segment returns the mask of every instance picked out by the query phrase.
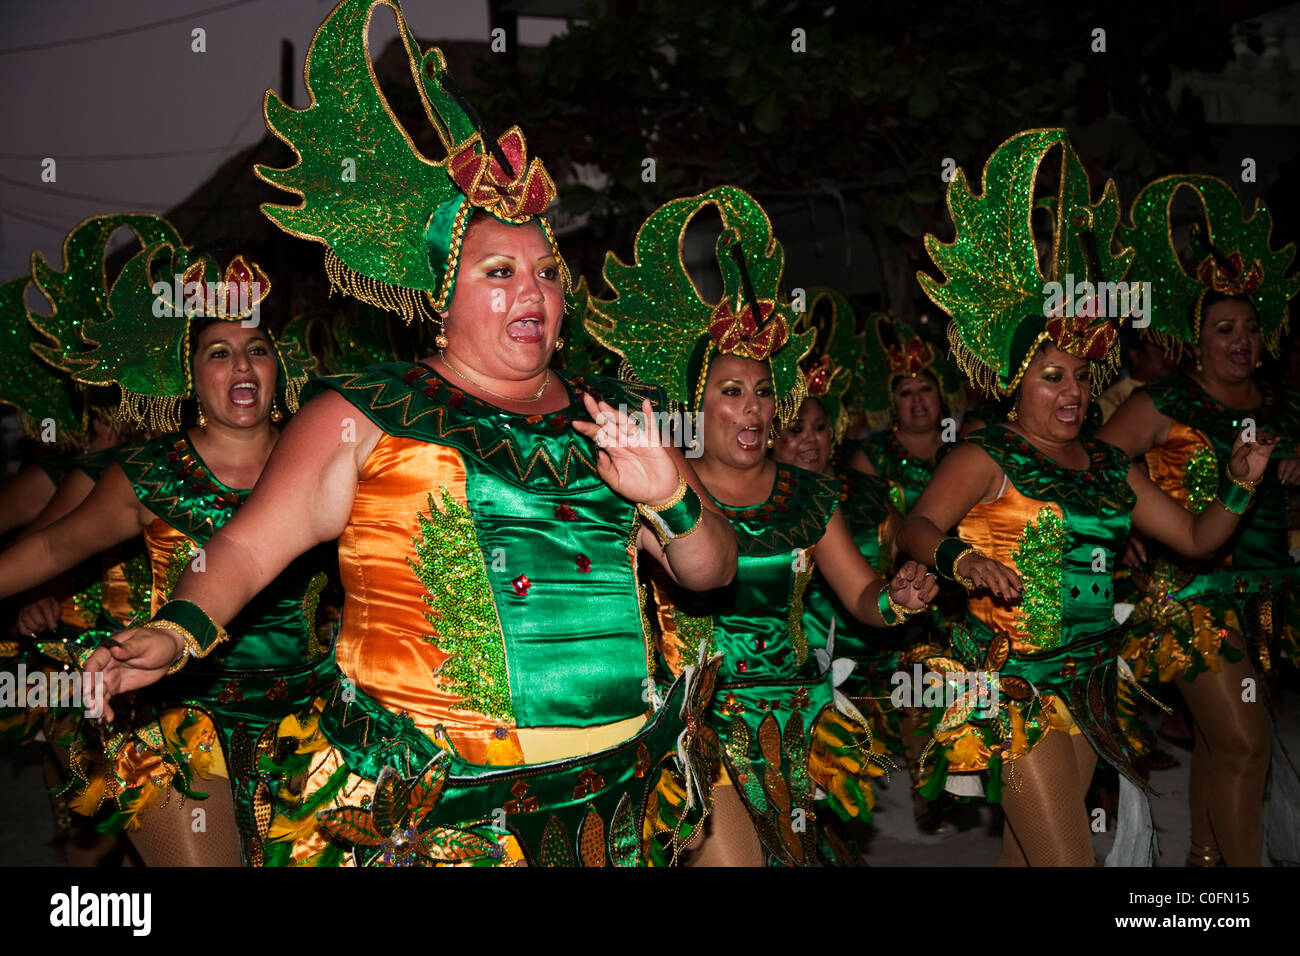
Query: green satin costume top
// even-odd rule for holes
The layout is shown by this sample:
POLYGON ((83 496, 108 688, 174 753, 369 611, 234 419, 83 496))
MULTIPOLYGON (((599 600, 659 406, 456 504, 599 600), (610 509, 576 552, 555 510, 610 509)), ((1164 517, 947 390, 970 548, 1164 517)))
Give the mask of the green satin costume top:
POLYGON ((532 416, 510 413, 472 397, 424 364, 387 363, 354 373, 317 379, 309 388, 335 390, 384 432, 366 467, 341 556, 347 600, 337 657, 341 670, 386 709, 407 713, 426 734, 441 726, 463 758, 478 763, 518 763, 504 758, 501 746, 513 740, 515 728, 582 727, 609 724, 648 713, 651 695, 652 655, 637 578, 637 534, 641 523, 633 503, 613 492, 596 471, 596 446, 571 426, 574 420, 590 421, 581 393, 591 389, 615 407, 639 410, 644 395, 656 400, 655 390, 599 377, 552 372, 566 387, 571 402, 562 409, 532 416), (413 533, 384 529, 369 512, 371 499, 421 512, 413 533), (351 569, 353 549, 363 561, 366 546, 384 563, 369 574, 351 569), (395 666, 401 660, 432 669, 432 680, 403 678, 395 666), (362 619, 360 598, 352 590, 365 583, 368 602, 385 604, 362 619), (445 578, 458 567, 464 573, 453 589, 445 578))
POLYGON ((922 458, 912 455, 902 444, 894 430, 890 429, 862 440, 858 445, 878 473, 901 488, 901 499, 897 491, 892 494, 891 501, 899 512, 904 515, 913 507, 930 480, 938 464, 952 446, 946 443, 940 446, 939 450, 933 458, 922 458))
MULTIPOLYGON (((328 648, 321 645, 316 632, 316 607, 323 586, 329 550, 321 547, 302 554, 246 605, 227 627, 230 639, 217 645, 211 653, 141 693, 157 705, 195 704, 210 714, 222 732, 225 745, 237 721, 251 721, 259 727, 278 720, 311 701, 328 648)), ((155 608, 164 603, 182 573, 201 547, 227 522, 252 491, 231 489, 215 478, 184 433, 172 433, 135 446, 115 450, 115 459, 127 476, 140 502, 156 517, 144 532, 153 567, 155 608)))
MULTIPOLYGON (((1258 435, 1272 434, 1282 439, 1274 458, 1295 456, 1300 439, 1300 390, 1270 383, 1261 384, 1263 399, 1258 407, 1248 410, 1228 408, 1215 400, 1192 377, 1178 373, 1136 390, 1149 396, 1160 413, 1189 428, 1195 429, 1210 440, 1212 448, 1196 456, 1196 460, 1171 463, 1182 475, 1182 483, 1188 494, 1187 507, 1197 513, 1215 496, 1221 472, 1247 419, 1254 419, 1258 435)), ((1286 491, 1277 476, 1277 461, 1270 461, 1264 480, 1258 486, 1252 507, 1243 515, 1234 534, 1210 561, 1193 565, 1202 576, 1219 569, 1232 569, 1225 579, 1228 591, 1233 588, 1232 576, 1241 572, 1266 571, 1294 566, 1289 557, 1286 491)))

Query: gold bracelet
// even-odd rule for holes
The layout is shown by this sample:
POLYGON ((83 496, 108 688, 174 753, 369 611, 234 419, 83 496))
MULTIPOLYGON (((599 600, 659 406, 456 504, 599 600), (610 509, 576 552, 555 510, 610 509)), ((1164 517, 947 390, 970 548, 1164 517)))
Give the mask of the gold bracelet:
POLYGON ((180 655, 167 670, 166 675, 172 675, 182 669, 188 662, 191 656, 199 656, 200 647, 196 638, 187 630, 182 627, 171 622, 158 622, 156 623, 149 623, 143 626, 171 632, 182 637, 182 646, 180 655))
POLYGON ((962 575, 957 571, 957 566, 964 557, 973 553, 980 557, 986 557, 980 550, 974 547, 970 547, 958 554, 953 563, 953 579, 958 583, 969 593, 973 593, 975 589, 975 585, 970 577, 962 575))
POLYGON ((1230 467, 1226 467, 1225 472, 1230 481, 1247 492, 1253 494, 1256 490, 1260 480, 1248 481, 1239 479, 1231 473, 1230 467))
POLYGON ((885 587, 885 592, 888 604, 897 617, 897 620, 900 621, 920 612, 921 609, 910 609, 898 603, 894 598, 887 584, 885 587))
POLYGON ((638 507, 644 508, 649 511, 658 513, 666 510, 676 505, 684 499, 688 486, 688 484, 683 476, 679 472, 679 482, 676 490, 673 496, 666 501, 658 505, 652 505, 645 503, 638 504, 638 507))

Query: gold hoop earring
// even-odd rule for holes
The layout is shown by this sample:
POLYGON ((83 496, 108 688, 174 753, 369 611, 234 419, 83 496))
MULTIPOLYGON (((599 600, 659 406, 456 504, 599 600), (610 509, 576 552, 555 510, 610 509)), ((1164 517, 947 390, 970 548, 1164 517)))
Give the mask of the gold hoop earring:
POLYGON ((278 424, 284 418, 275 400, 273 400, 273 406, 269 416, 271 421, 278 424))
POLYGON ((198 412, 196 420, 196 425, 202 429, 206 429, 208 422, 200 401, 196 400, 198 407, 198 412))

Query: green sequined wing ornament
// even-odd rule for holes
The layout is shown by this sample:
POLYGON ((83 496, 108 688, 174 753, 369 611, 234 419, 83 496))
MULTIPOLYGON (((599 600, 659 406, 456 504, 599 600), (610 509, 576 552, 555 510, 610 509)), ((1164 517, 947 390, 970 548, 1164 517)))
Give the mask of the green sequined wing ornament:
POLYGON ((1173 175, 1158 179, 1143 188, 1130 208, 1130 224, 1121 225, 1120 236, 1137 250, 1130 276, 1151 283, 1151 316, 1147 334, 1171 355, 1199 342, 1205 296, 1212 292, 1249 298, 1259 317, 1264 344, 1275 355, 1289 323, 1289 300, 1300 291, 1300 274, 1286 276, 1296 253, 1294 242, 1276 250, 1271 247, 1272 217, 1264 203, 1257 199, 1249 217, 1242 217, 1240 201, 1230 186, 1216 177, 1204 175, 1173 175), (1173 205, 1181 189, 1196 199, 1200 207, 1196 221, 1190 224, 1185 249, 1177 241, 1173 205))
POLYGON ((607 254, 603 276, 614 292, 613 300, 591 300, 587 329, 598 342, 624 358, 628 372, 642 382, 662 388, 672 406, 698 412, 711 361, 716 355, 734 355, 770 363, 780 425, 788 424, 806 395, 806 382, 798 364, 813 346, 813 330, 791 335, 796 317, 789 302, 781 298, 779 287, 784 263, 783 248, 773 235, 769 218, 755 199, 736 187, 722 186, 696 196, 671 201, 653 212, 636 233, 633 263, 622 263, 612 252, 607 254), (690 276, 684 257, 685 233, 694 216, 711 206, 721 215, 722 227, 716 243, 716 257, 722 280, 722 295, 715 304, 707 301, 690 276))
POLYGON ((797 331, 812 329, 815 334, 814 346, 801 364, 806 382, 807 396, 820 401, 826 413, 834 444, 838 445, 848 428, 852 414, 848 404, 850 391, 856 382, 858 362, 864 346, 865 332, 857 329, 852 308, 846 297, 834 290, 822 287, 814 287, 807 290, 807 308, 796 326, 797 331))
POLYGON ((961 169, 949 185, 946 201, 956 234, 949 244, 927 234, 924 247, 945 279, 942 283, 922 272, 917 279, 930 299, 954 320, 948 331, 954 357, 971 382, 990 394, 1008 395, 1014 391, 1039 345, 1046 341, 1097 366, 1093 387, 1100 388, 1118 363, 1118 316, 1101 315, 1107 299, 1096 294, 1096 282, 1122 283, 1134 255, 1131 248, 1114 249, 1113 240, 1119 217, 1119 201, 1113 182, 1108 181, 1097 204, 1092 203, 1089 177, 1062 129, 1034 129, 1012 136, 993 153, 984 168, 981 194, 973 193, 961 169), (1044 276, 1031 220, 1042 164, 1052 150, 1059 150, 1061 161, 1055 196, 1046 206, 1053 221, 1044 276), (1074 296, 1076 282, 1083 294, 1074 296))
POLYGON ((0 405, 7 405, 17 410, 24 432, 36 439, 48 433, 48 425, 54 425, 54 438, 67 437, 70 443, 85 428, 80 404, 76 400, 74 385, 65 373, 38 358, 35 350, 41 341, 28 319, 28 312, 24 299, 31 278, 23 276, 0 285, 0 324, 4 331, 0 344, 0 405))
MULTIPOLYGON (((442 52, 435 47, 422 54, 396 0, 343 0, 320 26, 309 51, 303 76, 312 103, 303 110, 292 109, 268 90, 264 110, 267 128, 293 149, 299 160, 289 168, 254 167, 259 178, 302 199, 298 206, 263 204, 262 211, 285 232, 324 244, 326 271, 333 289, 411 320, 422 317, 436 323, 452 297, 460 251, 469 216, 478 209, 512 225, 536 221, 555 248, 554 238, 541 214, 555 197, 555 186, 539 160, 528 158, 523 133, 514 126, 494 142, 488 137, 449 76, 442 52), (369 49, 369 26, 376 6, 393 9, 420 102, 448 155, 437 163, 421 154, 385 99, 375 75, 369 49)), ((561 273, 567 289, 568 274, 560 258, 561 273)))
POLYGON ((565 309, 566 322, 565 333, 567 349, 564 353, 564 369, 580 374, 594 374, 613 378, 618 376, 620 357, 599 343, 588 331, 586 321, 592 310, 592 295, 584 276, 566 296, 565 309))
POLYGON ((110 240, 122 230, 129 230, 131 240, 139 247, 177 238, 169 222, 155 215, 137 213, 90 217, 76 226, 66 235, 62 248, 62 270, 55 267, 39 252, 32 255, 32 281, 46 302, 43 310, 27 310, 26 319, 32 333, 28 356, 37 355, 42 362, 66 373, 63 399, 50 406, 60 434, 76 436, 85 429, 92 405, 99 414, 111 420, 117 411, 98 407, 103 403, 118 404, 117 390, 93 391, 75 380, 75 374, 94 363, 86 355, 88 348, 82 330, 108 312, 109 277, 106 262, 110 240))

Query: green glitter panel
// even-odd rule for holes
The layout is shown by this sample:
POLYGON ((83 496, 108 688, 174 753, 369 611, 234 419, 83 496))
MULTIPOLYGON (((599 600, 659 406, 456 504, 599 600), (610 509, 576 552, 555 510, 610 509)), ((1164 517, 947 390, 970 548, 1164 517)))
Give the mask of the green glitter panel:
POLYGON ((1055 647, 1060 643, 1062 606, 1061 589, 1063 550, 1065 539, 1065 522, 1052 508, 1044 507, 1039 512, 1034 523, 1026 525, 1020 536, 1018 549, 1010 552, 1024 585, 1017 615, 1023 626, 1027 641, 1042 647, 1055 647))
POLYGON ((507 722, 514 722, 504 638, 499 623, 484 560, 470 513, 442 487, 439 506, 428 495, 428 512, 417 515, 421 534, 413 540, 416 558, 407 561, 425 589, 426 619, 435 631, 427 639, 450 657, 438 673, 450 691, 466 698, 456 708, 477 712, 507 722))
POLYGON ((674 606, 671 611, 672 618, 681 640, 681 659, 684 664, 694 664, 699 658, 701 644, 706 643, 709 658, 717 652, 714 634, 714 622, 712 616, 697 616, 691 615, 674 606))
POLYGON ((1187 508, 1192 514, 1200 514, 1216 496, 1219 479, 1219 470, 1218 457, 1213 447, 1201 446, 1189 458, 1182 479, 1182 486, 1188 493, 1187 508))

